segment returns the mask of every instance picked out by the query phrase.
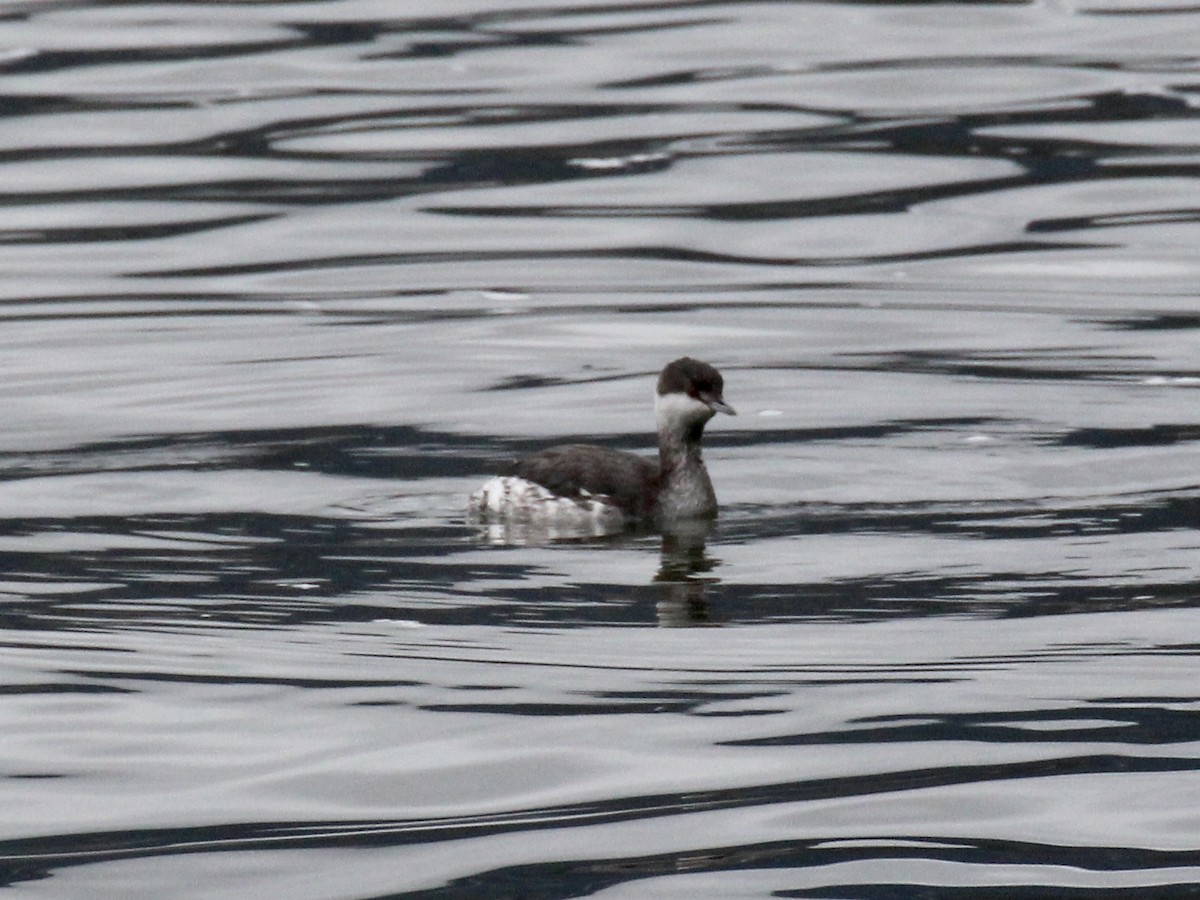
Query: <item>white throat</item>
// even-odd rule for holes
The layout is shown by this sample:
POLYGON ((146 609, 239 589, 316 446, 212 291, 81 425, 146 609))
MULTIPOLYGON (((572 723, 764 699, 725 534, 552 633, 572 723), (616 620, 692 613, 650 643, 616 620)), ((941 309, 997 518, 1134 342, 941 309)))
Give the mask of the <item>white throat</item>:
POLYGON ((663 395, 655 395, 655 410, 657 429, 660 435, 665 434, 681 438, 698 424, 706 422, 713 417, 714 411, 705 403, 686 394, 676 392, 663 395))

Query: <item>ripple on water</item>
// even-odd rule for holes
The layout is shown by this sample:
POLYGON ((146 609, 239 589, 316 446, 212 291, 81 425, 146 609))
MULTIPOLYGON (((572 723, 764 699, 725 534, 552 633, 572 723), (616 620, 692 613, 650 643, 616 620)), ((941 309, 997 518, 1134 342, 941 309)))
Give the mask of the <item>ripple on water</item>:
POLYGON ((6 21, 5 94, 13 128, 1 130, 0 371, 6 390, 0 426, 0 678, 5 746, 0 882, 40 897, 645 897, 1192 897, 1198 877, 1193 614, 1196 598, 1195 10, 1058 5, 698 4, 523 8, 464 2, 431 17, 359 0, 353 3, 26 6, 6 21), (652 453, 652 380, 663 362, 687 353, 719 364, 740 418, 710 426, 705 453, 723 508, 715 531, 491 546, 462 519, 464 498, 502 459, 565 439, 652 453))
POLYGON ((686 871, 706 885, 740 871, 800 890, 831 865, 847 883, 891 860, 951 888, 1019 865, 1057 885, 1060 860, 1071 859, 1079 887, 1117 869, 1133 885, 1149 886, 1195 864, 1171 792, 1191 769, 1193 650, 1176 642, 1186 611, 1138 615, 1098 614, 994 622, 956 619, 675 631, 412 629, 386 623, 260 631, 220 629, 102 635, 43 634, 5 648, 5 681, 42 727, 13 741, 11 790, 19 802, 0 853, 17 870, 51 872, 68 887, 100 861, 121 881, 155 884, 169 869, 232 886, 256 876, 271 882, 319 860, 340 878, 380 891, 395 881, 396 864, 418 867, 404 881, 497 890, 512 879, 619 886, 686 871), (76 830, 36 839, 18 837, 36 831, 51 835, 69 805, 76 830), (147 817, 146 790, 170 801, 170 813, 147 817), (133 726, 136 739, 111 732, 114 717, 133 726), (1069 704, 1060 695, 1066 682, 1079 686, 1069 704), (79 797, 81 776, 95 788, 79 797))

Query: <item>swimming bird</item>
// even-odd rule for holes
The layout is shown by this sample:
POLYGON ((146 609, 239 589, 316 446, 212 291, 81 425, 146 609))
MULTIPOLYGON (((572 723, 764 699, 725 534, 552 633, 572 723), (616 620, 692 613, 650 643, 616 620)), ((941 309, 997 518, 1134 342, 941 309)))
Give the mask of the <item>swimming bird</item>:
POLYGON ((587 444, 558 445, 511 462, 503 475, 488 480, 469 500, 469 511, 475 520, 509 519, 543 525, 561 532, 607 534, 635 523, 653 522, 661 525, 679 520, 715 517, 719 506, 700 450, 704 426, 716 413, 737 414, 723 399, 723 378, 714 366, 685 356, 667 364, 658 377, 655 406, 659 452, 657 461, 640 455, 587 444))

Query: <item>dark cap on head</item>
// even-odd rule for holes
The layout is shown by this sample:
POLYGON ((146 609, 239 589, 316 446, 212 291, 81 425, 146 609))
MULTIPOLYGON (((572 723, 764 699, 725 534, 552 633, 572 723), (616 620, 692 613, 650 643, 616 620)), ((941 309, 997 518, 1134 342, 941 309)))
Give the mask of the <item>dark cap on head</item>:
POLYGON ((723 378, 716 368, 706 363, 685 356, 666 365, 661 372, 658 380, 657 391, 659 396, 675 393, 682 393, 706 403, 715 411, 735 414, 733 408, 723 402, 723 378))

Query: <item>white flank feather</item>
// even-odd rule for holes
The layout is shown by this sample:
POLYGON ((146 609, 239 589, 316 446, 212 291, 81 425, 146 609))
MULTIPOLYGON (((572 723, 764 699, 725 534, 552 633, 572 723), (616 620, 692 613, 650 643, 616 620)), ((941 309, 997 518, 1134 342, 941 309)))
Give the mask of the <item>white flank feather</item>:
POLYGON ((468 507, 471 520, 488 526, 489 538, 499 542, 508 542, 521 537, 527 540, 597 537, 619 532, 626 526, 625 515, 604 497, 583 492, 578 498, 561 496, 536 483, 518 477, 504 476, 490 478, 470 498, 468 507))

